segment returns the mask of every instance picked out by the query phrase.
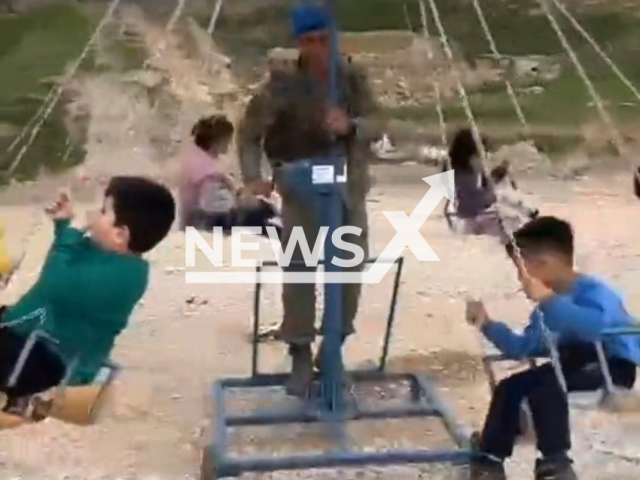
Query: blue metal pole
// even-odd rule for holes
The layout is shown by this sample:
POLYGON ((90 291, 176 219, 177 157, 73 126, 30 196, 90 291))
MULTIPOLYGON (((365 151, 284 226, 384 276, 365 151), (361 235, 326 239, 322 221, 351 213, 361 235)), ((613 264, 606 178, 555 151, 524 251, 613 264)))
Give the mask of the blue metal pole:
MULTIPOLYGON (((324 283, 324 302, 323 329, 324 343, 322 351, 322 357, 321 397, 326 411, 338 415, 344 410, 343 384, 342 335, 342 285, 338 283, 324 283)), ((341 271, 341 268, 332 263, 338 251, 332 240, 333 232, 343 225, 343 196, 340 191, 341 184, 332 183, 318 199, 322 203, 318 209, 321 213, 320 224, 328 227, 327 238, 325 242, 325 271, 333 274, 341 271)), ((330 105, 339 105, 340 99, 338 74, 339 76, 340 60, 337 30, 333 0, 325 0, 325 7, 331 20, 329 31, 330 37, 329 90, 328 100, 330 105)), ((336 174, 341 173, 344 163, 344 154, 337 147, 331 152, 334 168, 336 174)))

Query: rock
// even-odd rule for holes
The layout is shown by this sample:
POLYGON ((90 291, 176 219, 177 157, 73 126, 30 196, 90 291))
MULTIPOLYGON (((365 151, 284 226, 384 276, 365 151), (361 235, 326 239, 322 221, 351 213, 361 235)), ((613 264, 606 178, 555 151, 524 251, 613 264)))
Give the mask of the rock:
POLYGON ((140 70, 129 72, 121 77, 121 81, 129 83, 135 83, 140 85, 146 88, 152 89, 158 87, 165 82, 165 77, 159 72, 148 70, 140 70))
POLYGON ((525 142, 520 142, 509 145, 505 145, 500 148, 490 156, 491 165, 497 165, 507 160, 516 170, 529 170, 533 168, 548 167, 551 163, 549 157, 538 150, 532 142, 529 141, 525 142))
POLYGON ((561 65, 558 59, 554 57, 539 55, 533 55, 521 57, 512 57, 509 72, 515 82, 530 82, 538 80, 548 82, 554 80, 560 76, 561 72, 561 65))

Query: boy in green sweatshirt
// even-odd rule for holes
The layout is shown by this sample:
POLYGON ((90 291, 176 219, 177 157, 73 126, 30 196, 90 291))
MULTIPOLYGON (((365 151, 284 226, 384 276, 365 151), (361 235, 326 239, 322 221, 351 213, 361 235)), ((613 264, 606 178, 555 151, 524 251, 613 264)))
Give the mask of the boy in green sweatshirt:
POLYGON ((109 357, 117 337, 126 328, 131 312, 145 292, 148 283, 149 265, 141 256, 152 249, 168 234, 175 217, 175 203, 170 191, 164 186, 143 177, 122 176, 112 178, 105 192, 102 209, 82 231, 72 227, 73 211, 69 196, 61 195, 56 203, 47 210, 54 223, 54 239, 37 281, 17 303, 0 311, 2 327, 0 331, 0 391, 8 397, 4 411, 10 411, 16 400, 49 390, 60 383, 72 364, 69 386, 91 385, 109 357), (38 327, 57 343, 40 339, 35 343, 17 380, 10 383, 10 376, 28 338, 38 327), (28 318, 38 311, 45 312, 44 324, 40 325, 41 318, 28 318))

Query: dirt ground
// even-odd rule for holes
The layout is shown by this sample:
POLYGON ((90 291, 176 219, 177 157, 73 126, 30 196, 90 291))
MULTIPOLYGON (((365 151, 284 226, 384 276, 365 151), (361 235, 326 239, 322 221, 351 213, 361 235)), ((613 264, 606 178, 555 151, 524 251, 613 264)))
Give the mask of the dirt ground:
MULTIPOLYGON (((211 404, 209 394, 212 381, 223 376, 247 375, 250 364, 251 285, 187 285, 184 278, 184 235, 175 231, 148 257, 153 267, 149 291, 134 314, 129 328, 120 338, 113 357, 125 368, 118 382, 118 400, 99 425, 81 429, 52 421, 0 434, 0 478, 52 479, 196 479, 202 438, 211 404)), ((492 314, 517 326, 524 321, 531 306, 518 292, 514 272, 499 246, 493 240, 458 237, 449 232, 438 207, 421 231, 440 258, 439 263, 420 263, 407 251, 392 343, 390 369, 431 374, 442 387, 442 394, 466 423, 478 428, 488 401, 488 388, 479 363, 484 347, 477 333, 463 322, 464 297, 470 295, 484 298, 492 314)), ((640 310, 640 260, 632 225, 639 204, 631 195, 629 175, 613 174, 570 183, 529 175, 518 180, 538 204, 541 211, 571 219, 578 233, 578 263, 585 269, 605 276, 626 294, 632 311, 640 310)), ((85 80, 85 98, 92 113, 85 173, 92 179, 117 173, 143 173, 169 179, 168 170, 148 160, 159 157, 151 142, 157 114, 116 77, 106 76, 85 80)), ((640 418, 629 416, 611 416, 601 413, 576 411, 573 417, 575 448, 574 454, 582 480, 636 479, 640 460, 640 418)), ((62 185, 76 184, 83 171, 10 189, 0 194, 0 219, 6 224, 11 251, 28 253, 9 289, 0 293, 0 302, 10 303, 34 281, 52 235, 40 212, 40 206, 62 185)), ((376 185, 370 196, 371 253, 378 254, 395 233, 382 212, 393 210, 412 211, 427 189, 420 178, 437 172, 418 165, 375 166, 376 185)), ((358 321, 358 333, 346 346, 346 358, 350 367, 367 365, 378 357, 392 285, 390 276, 378 285, 365 286, 358 321)), ((349 431, 366 448, 393 446, 448 446, 441 427, 431 420, 360 425, 349 431)), ((210 99, 195 86, 207 73, 197 68, 198 59, 179 54, 177 47, 167 42, 157 60, 162 71, 189 72, 189 78, 172 85, 174 92, 186 92, 177 124, 168 128, 184 139, 190 121, 210 99)), ((322 444, 319 429, 266 428, 245 433, 236 443, 246 451, 298 451, 322 444)), ((291 478, 438 479, 453 478, 451 472, 438 472, 420 466, 252 475, 245 478, 291 478)), ((260 352, 261 369, 277 372, 288 368, 283 345, 267 343, 260 352)), ((531 479, 533 447, 522 447, 509 465, 512 479, 531 479)), ((264 286, 263 322, 277 322, 281 313, 278 287, 264 286)), ((79 216, 96 203, 99 185, 76 189, 79 216)), ((147 31, 144 37, 153 40, 156 33, 147 31)), ((213 76, 205 86, 217 83, 213 76)))
MULTIPOLYGON (((82 429, 51 422, 0 434, 0 463, 16 478, 155 478, 159 479, 194 478, 198 466, 199 438, 210 402, 208 394, 212 381, 222 376, 247 375, 251 348, 246 338, 250 328, 252 292, 251 285, 186 285, 184 279, 184 236, 176 231, 149 257, 153 266, 150 289, 118 344, 115 357, 125 368, 119 381, 118 402, 100 425, 82 429)), ((442 393, 465 422, 479 426, 488 398, 486 382, 479 364, 483 346, 477 334, 462 321, 465 295, 482 296, 493 314, 516 325, 523 321, 530 306, 518 293, 515 277, 499 246, 490 240, 452 236, 440 214, 434 213, 421 230, 442 261, 438 263, 421 264, 407 252, 392 346, 390 368, 431 374, 442 387, 442 393)), ((629 223, 639 208, 630 194, 628 176, 615 176, 568 183, 543 179, 521 179, 525 190, 531 191, 543 212, 571 219, 576 228, 579 246, 578 260, 587 270, 606 276, 627 295, 632 311, 640 308, 635 290, 640 283, 640 262, 629 223)), ((627 478, 636 478, 640 451, 640 422, 638 418, 577 411, 573 417, 576 461, 584 479, 627 478)), ((397 167, 381 166, 376 169, 377 184, 371 196, 372 252, 380 252, 394 232, 381 212, 393 210, 411 211, 426 190, 419 178, 434 172, 418 166, 397 167)), ((346 356, 349 366, 364 366, 378 356, 390 291, 389 277, 380 284, 365 287, 358 324, 358 335, 347 344, 346 356)), ((404 445, 447 446, 441 427, 432 421, 360 425, 350 433, 367 446, 404 445)), ((318 430, 277 428, 243 434, 244 450, 291 451, 321 445, 318 430)), ((50 234, 45 225, 29 244, 29 253, 14 285, 4 295, 3 301, 14 297, 30 283, 38 269, 50 234)), ((357 478, 449 478, 417 466, 369 470, 357 472, 357 478)), ((282 345, 266 344, 261 354, 261 367, 266 371, 284 370, 287 366, 282 345)), ((278 289, 273 284, 264 287, 263 319, 267 324, 279 319, 278 289)), ((356 471, 332 471, 265 475, 246 478, 355 478, 356 471)), ((514 478, 530 478, 533 448, 524 446, 510 465, 514 478)), ((34 205, 3 207, 3 216, 23 217, 34 212, 34 205)))

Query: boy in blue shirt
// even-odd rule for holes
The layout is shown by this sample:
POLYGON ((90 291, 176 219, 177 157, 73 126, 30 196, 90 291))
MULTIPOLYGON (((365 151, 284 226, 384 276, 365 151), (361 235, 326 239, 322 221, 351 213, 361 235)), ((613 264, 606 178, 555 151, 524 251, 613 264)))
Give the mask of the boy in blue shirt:
MULTIPOLYGON (((621 388, 633 388, 637 367, 640 363, 640 342, 637 336, 602 338, 604 329, 633 326, 633 322, 621 298, 610 286, 598 279, 581 274, 574 269, 574 241, 572 228, 567 222, 553 217, 540 217, 526 224, 513 235, 522 257, 514 256, 513 245, 507 245, 507 252, 515 263, 524 292, 537 306, 522 334, 513 331, 505 324, 491 319, 481 302, 468 302, 467 307, 467 320, 474 325, 503 353, 516 360, 548 353, 544 343, 542 320, 556 338, 562 367, 569 391, 596 391, 605 385, 598 363, 594 342, 602 340, 613 382, 621 388)), ((472 480, 506 480, 503 461, 511 456, 518 433, 521 404, 526 400, 531 410, 537 439, 537 447, 542 455, 535 467, 536 480, 577 480, 569 454, 571 446, 568 402, 551 364, 545 364, 513 375, 501 381, 494 392, 478 445, 484 455, 472 464, 472 480)))

